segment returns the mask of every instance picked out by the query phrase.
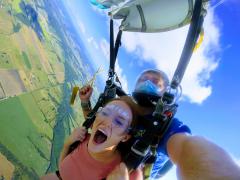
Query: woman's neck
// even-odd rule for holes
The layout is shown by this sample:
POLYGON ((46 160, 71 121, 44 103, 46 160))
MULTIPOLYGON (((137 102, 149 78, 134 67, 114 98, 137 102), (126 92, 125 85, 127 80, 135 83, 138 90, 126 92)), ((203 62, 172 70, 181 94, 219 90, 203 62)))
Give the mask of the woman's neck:
POLYGON ((88 147, 88 151, 91 157, 96 160, 104 163, 108 163, 113 161, 114 160, 121 157, 120 156, 120 155, 115 146, 114 148, 108 149, 104 150, 106 151, 98 152, 91 152, 88 147))

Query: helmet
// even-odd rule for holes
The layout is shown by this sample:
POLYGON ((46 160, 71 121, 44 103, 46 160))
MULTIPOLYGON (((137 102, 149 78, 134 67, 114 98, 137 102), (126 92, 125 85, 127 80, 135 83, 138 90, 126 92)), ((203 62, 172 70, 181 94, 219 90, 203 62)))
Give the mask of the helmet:
POLYGON ((139 105, 147 107, 151 107, 155 106, 157 102, 162 95, 166 87, 168 86, 169 82, 167 75, 163 72, 164 71, 149 69, 151 70, 147 70, 141 73, 137 80, 135 88, 133 93, 132 94, 132 95, 139 105))

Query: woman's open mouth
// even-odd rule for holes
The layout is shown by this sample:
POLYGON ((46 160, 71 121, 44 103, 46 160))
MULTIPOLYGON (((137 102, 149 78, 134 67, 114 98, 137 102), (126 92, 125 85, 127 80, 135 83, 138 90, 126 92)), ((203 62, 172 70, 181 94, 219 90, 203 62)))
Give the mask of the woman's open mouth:
POLYGON ((99 129, 95 132, 94 138, 93 139, 96 144, 100 144, 104 143, 107 139, 107 135, 106 134, 103 130, 99 129))

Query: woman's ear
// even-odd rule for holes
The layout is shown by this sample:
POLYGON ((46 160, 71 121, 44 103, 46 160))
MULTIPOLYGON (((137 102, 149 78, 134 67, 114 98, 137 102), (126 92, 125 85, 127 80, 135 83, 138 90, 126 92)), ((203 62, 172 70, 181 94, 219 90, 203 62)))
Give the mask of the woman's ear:
POLYGON ((126 135, 125 136, 121 141, 121 142, 125 142, 130 139, 131 135, 128 134, 126 135))

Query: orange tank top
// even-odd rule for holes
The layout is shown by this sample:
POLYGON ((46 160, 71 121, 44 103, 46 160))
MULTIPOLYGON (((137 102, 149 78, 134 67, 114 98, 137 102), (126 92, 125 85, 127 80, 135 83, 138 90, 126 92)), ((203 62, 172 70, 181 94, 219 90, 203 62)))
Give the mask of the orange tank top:
MULTIPOLYGON (((89 136, 85 141, 80 144, 73 152, 66 157, 65 158, 60 165, 60 169, 59 171, 62 179, 65 180, 101 180, 107 177, 110 172, 121 162, 120 158, 117 158, 111 162, 105 164, 92 158, 88 152, 87 147, 87 143, 89 139, 89 136)), ((142 179, 139 171, 134 171, 134 172, 130 174, 130 179, 142 179)))

